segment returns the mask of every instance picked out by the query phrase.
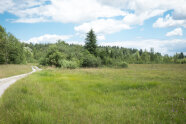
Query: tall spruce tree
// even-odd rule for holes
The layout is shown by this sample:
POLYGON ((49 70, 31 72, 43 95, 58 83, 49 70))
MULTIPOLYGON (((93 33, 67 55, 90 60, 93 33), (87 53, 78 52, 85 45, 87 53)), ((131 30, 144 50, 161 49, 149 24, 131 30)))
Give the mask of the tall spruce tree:
POLYGON ((96 36, 92 28, 87 34, 85 41, 85 49, 87 49, 90 53, 95 55, 96 57, 97 53, 96 51, 97 47, 97 42, 96 44, 97 41, 96 36))

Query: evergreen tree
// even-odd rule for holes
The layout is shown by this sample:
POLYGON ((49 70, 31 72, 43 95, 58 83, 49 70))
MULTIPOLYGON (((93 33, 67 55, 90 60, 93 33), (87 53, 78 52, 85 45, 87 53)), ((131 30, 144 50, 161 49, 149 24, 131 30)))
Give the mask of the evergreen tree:
POLYGON ((154 48, 150 48, 150 61, 153 62, 154 62, 155 59, 154 48))
POLYGON ((140 56, 141 56, 143 52, 143 50, 141 48, 139 52, 140 56))
POLYGON ((93 30, 91 29, 87 34, 87 36, 85 40, 86 40, 85 43, 85 49, 86 49, 92 54, 96 56, 97 54, 96 50, 97 48, 97 43, 96 45, 97 39, 96 41, 96 36, 93 30))
POLYGON ((181 59, 185 58, 184 57, 184 55, 182 51, 181 53, 180 53, 178 58, 181 59))

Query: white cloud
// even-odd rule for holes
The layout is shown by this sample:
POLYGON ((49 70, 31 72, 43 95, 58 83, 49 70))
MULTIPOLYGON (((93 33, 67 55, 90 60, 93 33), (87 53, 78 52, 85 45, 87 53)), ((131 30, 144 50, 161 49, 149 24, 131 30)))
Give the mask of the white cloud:
POLYGON ((155 48, 153 49, 157 52, 161 52, 163 54, 167 54, 172 55, 176 53, 174 52, 186 52, 186 40, 182 39, 163 40, 153 39, 149 39, 145 40, 129 41, 107 42, 102 42, 98 45, 107 46, 118 46, 128 48, 132 48, 141 49, 146 50, 144 49, 150 50, 150 48, 155 48))
MULTIPOLYGON (((137 23, 139 24, 143 24, 143 21, 152 17, 162 14, 166 11, 169 10, 173 10, 173 18, 180 19, 180 18, 185 19, 186 19, 186 13, 184 13, 186 10, 186 0, 155 0, 157 1, 151 0, 83 0, 79 1, 75 0, 0 0, 0 13, 2 13, 6 11, 11 13, 14 14, 19 17, 19 20, 22 20, 29 23, 33 20, 34 23, 37 17, 38 18, 43 18, 41 21, 42 23, 44 19, 48 20, 49 17, 52 21, 65 22, 69 23, 70 22, 78 22, 92 21, 99 18, 100 17, 109 17, 122 16, 126 16, 124 20, 128 23, 133 24, 137 23), (131 10, 135 13, 130 13, 128 16, 128 12, 125 10, 131 10), (51 4, 46 4, 46 2, 50 3, 51 4), (30 21, 27 20, 30 19, 30 21)), ((14 21, 17 22, 21 22, 19 21, 14 21)))
POLYGON ((13 5, 13 1, 11 0, 0 0, 0 13, 4 13, 2 12, 9 10, 13 5))
POLYGON ((165 11, 172 10, 172 17, 167 20, 162 18, 158 19, 157 23, 159 22, 160 24, 154 24, 154 27, 168 27, 176 25, 178 25, 186 27, 186 0, 98 0, 102 3, 108 5, 110 5, 121 8, 122 9, 128 10, 132 10, 133 12, 125 17, 124 20, 126 23, 131 24, 138 24, 142 25, 144 21, 152 17, 163 14, 165 11), (161 24, 164 23, 164 22, 162 21, 170 21, 165 24, 161 24))
MULTIPOLYGON (((11 21, 16 22, 27 23, 46 22, 50 21, 66 23, 79 23, 82 25, 95 22, 100 18, 113 18, 117 16, 122 16, 123 20, 122 24, 130 25, 130 26, 138 24, 143 26, 144 21, 155 16, 160 15, 169 10, 173 10, 172 18, 171 16, 164 18, 159 18, 153 26, 156 27, 166 27, 173 26, 177 25, 186 27, 186 13, 184 13, 186 10, 186 0, 155 0, 157 1, 151 0, 83 0, 79 1, 75 0, 0 0, 0 13, 7 12, 14 14, 19 18, 11 21), (50 4, 46 4, 47 1, 50 4)), ((124 30, 125 28, 120 29, 124 30)), ((118 22, 120 21, 122 20, 118 20, 118 22)))
POLYGON ((59 40, 66 40, 71 38, 73 36, 69 35, 60 35, 50 34, 46 34, 38 37, 34 37, 30 39, 27 41, 24 42, 30 43, 30 42, 35 44, 36 43, 55 43, 59 40))
MULTIPOLYGON (((95 0, 83 0, 79 1, 75 0, 50 0, 50 4, 45 4, 46 1, 49 1, 47 0, 8 0, 11 5, 10 7, 5 0, 1 0, 2 6, 6 5, 8 6, 6 7, 5 7, 1 10, 0 8, 0 12, 2 13, 6 11, 11 13, 19 17, 19 20, 22 20, 29 23, 33 20, 34 23, 37 17, 38 18, 42 18, 48 20, 49 17, 52 21, 67 23, 71 22, 76 23, 94 20, 100 17, 106 17, 123 16, 127 13, 123 11, 118 8, 106 5, 101 4, 95 0), (27 20, 31 19, 30 20, 30 21, 27 20), (35 20, 32 19, 34 18, 35 20)), ((18 22, 20 21, 16 21, 14 22, 18 22)))
POLYGON ((22 11, 27 10, 32 10, 32 8, 38 8, 43 5, 46 1, 49 1, 47 0, 0 0, 0 4, 1 8, 0 9, 0 13, 7 12, 9 12, 16 15, 20 17, 21 15, 22 17, 21 13, 22 11))
POLYGON ((162 9, 163 10, 160 10, 156 9, 158 10, 153 10, 142 12, 144 13, 136 14, 129 14, 124 17, 124 19, 123 19, 126 24, 135 25, 136 24, 143 25, 144 21, 150 18, 155 16, 160 15, 164 12, 166 11, 162 9))
POLYGON ((105 40, 106 39, 104 35, 97 35, 97 40, 105 40))
POLYGON ((178 28, 174 29, 174 30, 167 33, 166 36, 170 37, 171 36, 182 36, 183 35, 182 30, 181 28, 178 28))
POLYGON ((120 31, 124 29, 130 29, 130 26, 126 24, 121 20, 109 19, 101 19, 93 21, 85 23, 84 23, 81 25, 75 27, 74 29, 79 32, 85 33, 89 31, 92 27, 94 31, 99 34, 101 33, 104 34, 109 34, 114 33, 120 31))
POLYGON ((76 0, 60 0, 62 1, 56 0, 52 0, 52 5, 48 7, 49 11, 49 12, 54 20, 64 22, 75 22, 90 21, 96 19, 100 17, 108 17, 121 16, 126 15, 126 13, 117 8, 105 5, 103 5, 97 2, 97 0, 81 0, 81 2, 76 0))
POLYGON ((100 19, 89 22, 87 22, 75 27, 74 29, 79 32, 85 33, 89 31, 92 27, 96 33, 101 34, 99 33, 106 34, 110 34, 124 30, 131 29, 130 25, 133 25, 138 24, 142 25, 144 21, 145 20, 154 16, 161 14, 164 10, 154 10, 152 11, 147 11, 142 14, 138 15, 134 14, 127 14, 124 18, 123 20, 109 19, 100 19))
POLYGON ((34 23, 41 22, 45 22, 50 21, 41 17, 38 18, 28 18, 30 19, 26 18, 21 18, 16 20, 12 20, 12 22, 21 23, 34 23))
POLYGON ((99 0, 99 2, 100 2, 107 5, 111 5, 119 8, 124 9, 134 10, 136 14, 144 13, 144 12, 152 10, 163 10, 161 9, 166 10, 174 10, 174 15, 177 16, 180 14, 182 15, 186 15, 186 13, 184 13, 186 10, 186 0, 99 0))
POLYGON ((173 19, 173 16, 172 18, 169 14, 164 18, 166 19, 162 18, 159 18, 153 25, 153 27, 158 28, 163 28, 177 26, 181 26, 186 27, 186 20, 177 20, 173 19))

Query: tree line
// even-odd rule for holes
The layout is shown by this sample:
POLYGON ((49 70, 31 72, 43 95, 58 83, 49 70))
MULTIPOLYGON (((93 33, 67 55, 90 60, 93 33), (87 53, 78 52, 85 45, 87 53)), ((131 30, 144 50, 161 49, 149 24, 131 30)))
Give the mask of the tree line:
POLYGON ((1 25, 0 27, 0 64, 18 64, 23 63, 25 62, 24 45, 25 44, 20 43, 20 41, 14 36, 10 33, 7 33, 3 27, 1 25))
POLYGON ((182 53, 177 53, 173 56, 166 55, 162 55, 158 52, 154 52, 152 47, 150 51, 139 49, 141 50, 121 47, 116 46, 110 47, 112 46, 98 46, 97 43, 96 36, 93 30, 90 30, 87 34, 85 41, 85 46, 73 44, 69 44, 64 41, 59 40, 56 44, 42 44, 22 43, 15 37, 11 33, 7 33, 4 28, 0 25, 0 64, 7 64, 11 63, 15 64, 26 63, 40 63, 41 65, 61 67, 64 68, 90 67, 98 67, 102 66, 111 67, 127 67, 127 63, 132 64, 171 64, 175 63, 180 64, 186 63, 186 56, 182 53))

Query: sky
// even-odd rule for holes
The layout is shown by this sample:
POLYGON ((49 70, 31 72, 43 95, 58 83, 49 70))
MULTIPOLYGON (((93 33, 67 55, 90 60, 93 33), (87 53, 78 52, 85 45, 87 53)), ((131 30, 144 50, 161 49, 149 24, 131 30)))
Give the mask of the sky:
POLYGON ((150 50, 150 48, 154 48, 155 52, 160 52, 163 54, 173 55, 177 52, 184 52, 186 55, 186 0, 0 0, 0 24, 5 28, 7 32, 10 32, 17 37, 20 41, 28 43, 55 43, 58 39, 63 40, 69 43, 80 44, 84 45, 86 34, 90 29, 94 30, 97 36, 98 45, 107 46, 117 46, 129 48, 133 48, 150 50))

